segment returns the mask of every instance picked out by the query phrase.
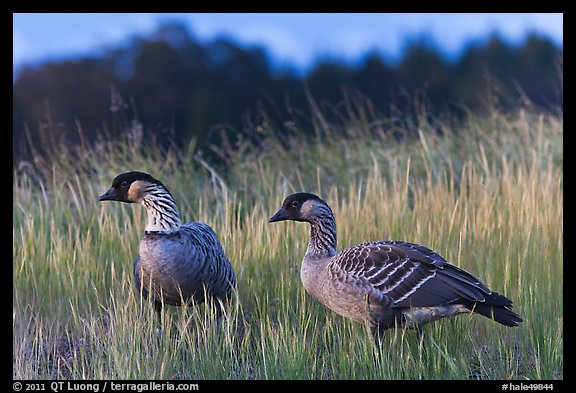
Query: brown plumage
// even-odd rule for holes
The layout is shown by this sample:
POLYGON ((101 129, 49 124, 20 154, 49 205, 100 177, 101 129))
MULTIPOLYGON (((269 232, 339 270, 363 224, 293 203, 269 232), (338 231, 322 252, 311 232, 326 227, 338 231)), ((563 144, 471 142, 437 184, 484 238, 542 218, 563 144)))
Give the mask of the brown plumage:
POLYGON ((329 206, 315 194, 297 193, 286 198, 281 208, 268 222, 287 220, 310 222, 311 230, 308 248, 302 262, 301 278, 306 290, 319 301, 338 314, 369 325, 375 334, 397 326, 418 327, 428 322, 462 313, 478 313, 508 327, 516 326, 523 320, 511 310, 513 304, 509 299, 490 290, 484 282, 471 274, 449 263, 437 253, 423 246, 412 243, 387 240, 363 243, 337 252, 335 219, 329 206))

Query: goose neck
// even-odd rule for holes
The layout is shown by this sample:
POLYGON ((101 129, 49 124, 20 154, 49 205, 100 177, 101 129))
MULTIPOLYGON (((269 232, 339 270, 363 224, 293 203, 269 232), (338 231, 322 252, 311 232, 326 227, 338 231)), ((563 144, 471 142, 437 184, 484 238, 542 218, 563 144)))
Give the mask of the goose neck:
POLYGON ((336 227, 335 220, 332 214, 328 214, 319 217, 316 219, 310 222, 311 229, 310 234, 310 238, 307 251, 305 256, 309 259, 322 259, 333 256, 337 253, 337 246, 336 227))
POLYGON ((169 192, 160 188, 150 193, 142 199, 141 203, 147 211, 148 215, 147 224, 145 230, 147 232, 157 232, 170 233, 179 230, 181 223, 179 212, 176 206, 173 198, 169 192))

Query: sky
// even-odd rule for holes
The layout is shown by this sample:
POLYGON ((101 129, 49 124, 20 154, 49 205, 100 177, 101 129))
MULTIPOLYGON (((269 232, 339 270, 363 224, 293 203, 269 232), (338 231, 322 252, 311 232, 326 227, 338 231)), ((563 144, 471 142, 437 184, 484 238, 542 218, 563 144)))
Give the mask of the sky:
POLYGON ((480 42, 496 32, 513 44, 520 44, 528 32, 534 32, 548 37, 558 44, 563 46, 563 14, 540 14, 534 13, 512 14, 388 14, 384 13, 322 14, 259 13, 229 14, 194 13, 180 14, 139 13, 107 14, 86 13, 76 14, 44 13, 40 14, 13 14, 13 72, 24 64, 38 64, 42 62, 92 54, 101 49, 119 46, 131 35, 152 32, 160 21, 175 20, 186 23, 194 37, 202 42, 225 36, 245 45, 252 46, 257 45, 265 48, 273 65, 289 67, 301 72, 308 70, 320 59, 327 57, 352 62, 357 61, 369 51, 377 50, 390 61, 400 59, 407 38, 413 38, 426 34, 432 38, 432 42, 449 57, 456 57, 464 46, 471 42, 480 42))

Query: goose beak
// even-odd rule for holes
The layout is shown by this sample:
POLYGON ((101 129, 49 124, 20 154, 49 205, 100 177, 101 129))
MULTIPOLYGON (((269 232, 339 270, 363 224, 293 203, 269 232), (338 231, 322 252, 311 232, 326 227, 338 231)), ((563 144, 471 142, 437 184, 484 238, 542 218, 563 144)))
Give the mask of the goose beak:
POLYGON ((270 218, 269 218, 268 222, 270 223, 282 221, 286 220, 289 218, 286 212, 282 207, 277 213, 270 218))
POLYGON ((114 188, 110 188, 105 194, 101 195, 98 199, 98 201, 105 201, 116 200, 116 194, 114 188))

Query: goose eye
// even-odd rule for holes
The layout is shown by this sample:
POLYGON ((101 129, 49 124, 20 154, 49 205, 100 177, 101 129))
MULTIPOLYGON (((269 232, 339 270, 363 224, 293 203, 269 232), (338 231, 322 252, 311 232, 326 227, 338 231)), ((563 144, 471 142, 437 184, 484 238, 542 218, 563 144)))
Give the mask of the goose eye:
POLYGON ((295 207, 299 205, 299 201, 295 200, 290 204, 294 207, 295 207))
POLYGON ((127 181, 123 181, 121 184, 122 189, 123 188, 127 186, 127 181))

